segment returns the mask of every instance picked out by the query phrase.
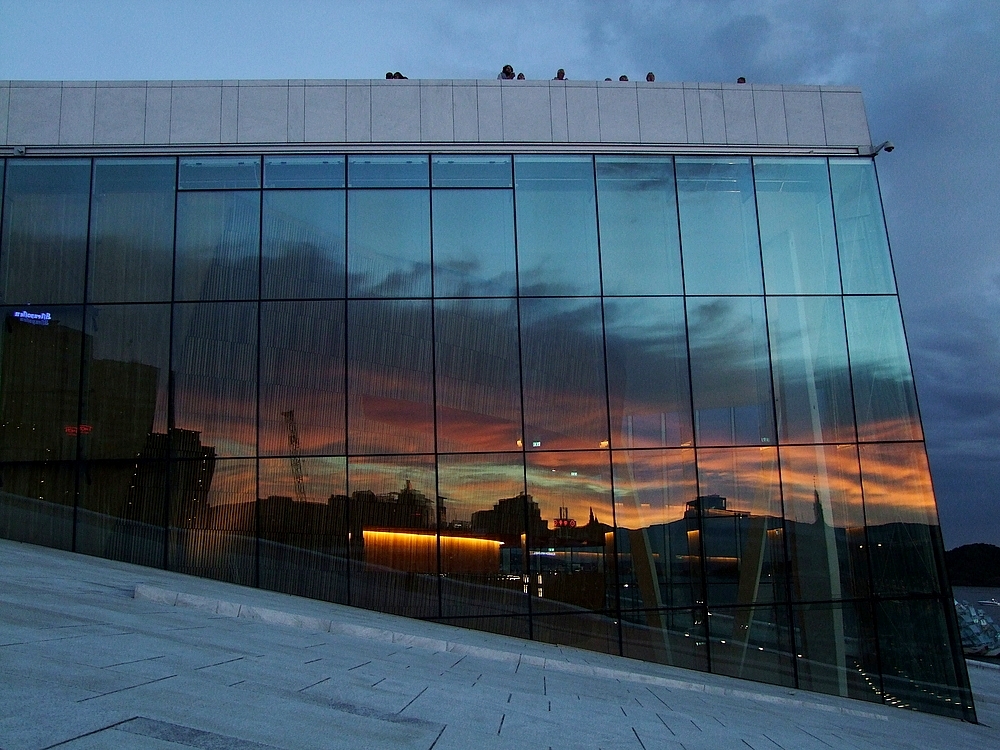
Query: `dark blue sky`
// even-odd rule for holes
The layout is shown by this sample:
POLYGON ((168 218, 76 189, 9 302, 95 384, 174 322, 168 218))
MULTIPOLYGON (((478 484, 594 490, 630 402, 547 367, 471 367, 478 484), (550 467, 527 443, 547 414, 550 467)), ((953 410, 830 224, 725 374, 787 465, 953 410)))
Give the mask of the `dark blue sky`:
POLYGON ((386 70, 399 70, 412 78, 491 78, 508 61, 530 78, 551 78, 560 66, 575 79, 640 78, 653 69, 659 80, 732 81, 742 75, 752 82, 860 85, 864 91, 873 141, 894 140, 896 151, 879 156, 878 167, 946 546, 982 541, 1000 545, 1000 242, 992 224, 1000 218, 1000 94, 1000 3, 995 0, 765 0, 520 2, 514 1, 358 2, 197 0, 0 0, 0 79, 151 79, 382 78, 386 70))

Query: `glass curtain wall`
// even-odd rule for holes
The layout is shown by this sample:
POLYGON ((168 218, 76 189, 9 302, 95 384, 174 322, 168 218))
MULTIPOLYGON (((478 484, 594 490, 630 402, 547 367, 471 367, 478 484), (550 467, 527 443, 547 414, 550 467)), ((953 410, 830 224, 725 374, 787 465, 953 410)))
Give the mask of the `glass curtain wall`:
POLYGON ((943 550, 873 164, 861 158, 377 154, 0 160, 0 536, 399 614, 971 719, 974 714, 941 555, 943 550))

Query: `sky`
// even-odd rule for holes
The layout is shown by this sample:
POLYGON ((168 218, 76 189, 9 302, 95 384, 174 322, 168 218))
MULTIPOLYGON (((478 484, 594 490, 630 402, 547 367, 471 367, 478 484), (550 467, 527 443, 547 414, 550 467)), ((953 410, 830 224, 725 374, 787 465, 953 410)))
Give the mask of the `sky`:
POLYGON ((876 161, 946 548, 974 542, 1000 543, 1000 233, 990 226, 1000 215, 1000 95, 1000 0, 734 0, 496 1, 464 0, 353 2, 293 0, 0 0, 0 80, 379 78, 396 69, 411 78, 493 78, 506 62, 530 78, 551 78, 561 66, 571 79, 640 78, 652 70, 660 81, 733 81, 743 75, 752 83, 847 84, 862 87, 873 141, 892 140, 897 148, 876 161))

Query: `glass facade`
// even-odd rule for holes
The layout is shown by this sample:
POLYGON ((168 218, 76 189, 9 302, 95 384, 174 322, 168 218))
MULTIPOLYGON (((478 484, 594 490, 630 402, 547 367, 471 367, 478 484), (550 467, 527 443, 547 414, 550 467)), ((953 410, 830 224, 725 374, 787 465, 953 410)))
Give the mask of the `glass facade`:
POLYGON ((967 718, 975 715, 943 565, 943 550, 872 159, 863 158, 582 155, 375 155, 8 159, 0 171, 0 536, 434 621, 967 718))

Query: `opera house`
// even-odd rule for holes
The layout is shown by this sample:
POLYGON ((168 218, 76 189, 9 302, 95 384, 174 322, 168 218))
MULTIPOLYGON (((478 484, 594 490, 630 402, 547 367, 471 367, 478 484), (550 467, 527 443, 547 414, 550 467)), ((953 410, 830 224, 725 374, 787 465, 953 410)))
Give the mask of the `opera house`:
POLYGON ((0 537, 461 626, 974 720, 879 194, 873 150, 859 90, 839 87, 562 81, 290 81, 0 82, 0 537))

